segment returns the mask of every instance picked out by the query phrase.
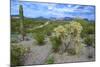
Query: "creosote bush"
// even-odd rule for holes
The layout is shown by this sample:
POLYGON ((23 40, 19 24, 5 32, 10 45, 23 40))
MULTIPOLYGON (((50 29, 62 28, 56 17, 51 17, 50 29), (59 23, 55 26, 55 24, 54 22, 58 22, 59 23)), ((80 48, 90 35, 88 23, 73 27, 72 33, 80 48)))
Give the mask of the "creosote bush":
POLYGON ((34 38, 37 42, 39 46, 40 45, 43 45, 44 43, 45 38, 44 34, 40 33, 35 33, 34 38))

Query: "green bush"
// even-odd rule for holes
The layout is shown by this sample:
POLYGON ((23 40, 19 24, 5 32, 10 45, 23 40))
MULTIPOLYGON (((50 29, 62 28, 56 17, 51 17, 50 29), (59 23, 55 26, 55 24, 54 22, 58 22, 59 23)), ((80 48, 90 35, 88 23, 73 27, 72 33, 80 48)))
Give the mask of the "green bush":
POLYGON ((94 26, 91 25, 90 27, 89 25, 86 31, 87 34, 95 34, 95 30, 94 26))
POLYGON ((52 57, 48 58, 49 59, 45 62, 48 64, 53 64, 54 63, 54 59, 55 58, 52 57))
POLYGON ((92 22, 81 19, 74 19, 81 24, 83 28, 82 33, 81 31, 81 36, 82 38, 86 37, 91 34, 95 34, 95 22, 92 22))
POLYGON ((92 36, 88 36, 84 39, 84 43, 88 46, 95 46, 93 44, 95 41, 94 37, 92 36))
POLYGON ((37 42, 39 45, 43 45, 44 43, 45 38, 44 34, 40 33, 35 33, 34 38, 37 42))
POLYGON ((56 52, 59 50, 59 46, 61 45, 61 39, 55 36, 50 38, 52 45, 53 51, 56 52))
POLYGON ((91 25, 87 24, 89 25, 84 26, 83 30, 81 34, 81 37, 85 37, 91 34, 95 34, 95 26, 94 26, 90 24, 91 25))
POLYGON ((23 47, 25 46, 19 45, 13 44, 15 45, 11 45, 11 65, 16 66, 23 65, 22 61, 25 54, 27 53, 28 49, 28 48, 23 47))

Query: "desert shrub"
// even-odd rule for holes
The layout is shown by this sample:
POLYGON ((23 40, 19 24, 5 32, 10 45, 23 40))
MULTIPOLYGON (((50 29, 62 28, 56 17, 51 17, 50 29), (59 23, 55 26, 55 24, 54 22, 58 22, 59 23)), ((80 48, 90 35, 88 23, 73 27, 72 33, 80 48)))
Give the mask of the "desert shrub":
POLYGON ((19 28, 19 20, 14 18, 11 18, 11 32, 19 32, 20 31, 19 28))
POLYGON ((88 36, 84 39, 84 43, 88 46, 91 46, 96 47, 94 45, 95 39, 94 38, 96 37, 92 36, 88 36))
POLYGON ((40 45, 43 45, 44 43, 45 38, 44 34, 40 33, 35 33, 34 38, 37 42, 39 46, 40 45))
POLYGON ((95 23, 93 22, 88 21, 81 19, 76 19, 76 21, 80 23, 82 25, 83 29, 81 33, 81 37, 83 38, 88 36, 90 34, 95 34, 95 23))
POLYGON ((24 61, 22 61, 24 56, 28 51, 28 48, 23 47, 25 46, 19 45, 13 44, 15 45, 11 45, 11 65, 16 66, 23 65, 23 63, 22 62, 24 61))
POLYGON ((77 54, 76 53, 74 49, 69 49, 67 50, 68 54, 73 55, 77 54))
POLYGON ((53 57, 49 57, 46 62, 48 64, 53 64, 54 62, 54 58, 53 57))
POLYGON ((11 39, 11 43, 16 43, 19 42, 15 39, 11 39))
POLYGON ((50 38, 52 44, 52 48, 54 52, 55 52, 59 51, 59 47, 61 44, 61 39, 57 37, 54 36, 50 38))
POLYGON ((14 33, 11 33, 11 43, 17 43, 18 41, 18 34, 14 33))
POLYGON ((94 34, 95 33, 95 29, 94 26, 90 25, 92 26, 87 26, 86 33, 89 34, 94 34))
POLYGON ((87 36, 91 34, 95 34, 95 28, 92 24, 92 26, 90 25, 88 25, 84 27, 82 32, 81 35, 82 38, 87 36))

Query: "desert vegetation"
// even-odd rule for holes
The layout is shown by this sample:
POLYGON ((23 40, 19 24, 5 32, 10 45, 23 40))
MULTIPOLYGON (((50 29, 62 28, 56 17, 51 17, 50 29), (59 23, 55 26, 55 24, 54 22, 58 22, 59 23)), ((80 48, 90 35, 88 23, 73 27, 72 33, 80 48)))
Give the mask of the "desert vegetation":
MULTIPOLYGON (((61 64, 63 62, 70 62, 65 58, 68 58, 70 54, 70 57, 77 56, 78 59, 74 61, 83 61, 79 59, 84 57, 82 55, 86 56, 88 57, 92 57, 94 61, 93 55, 95 54, 92 55, 91 49, 86 51, 87 48, 90 47, 94 50, 95 46, 95 22, 84 20, 86 19, 75 19, 75 18, 72 20, 48 20, 40 19, 34 18, 36 19, 28 18, 24 17, 23 11, 23 7, 21 5, 19 11, 20 12, 19 17, 20 18, 16 18, 18 19, 12 17, 11 20, 11 65, 28 65, 23 63, 22 64, 23 60, 28 62, 28 60, 25 60, 24 56, 29 53, 29 50, 34 51, 31 53, 35 56, 28 56, 27 59, 33 58, 29 64, 48 64, 59 63, 58 59, 55 58, 59 57, 59 59, 63 58, 67 60, 66 61, 62 60, 60 60, 61 64), (38 53, 40 56, 35 55, 35 53, 38 53), (83 53, 83 54, 81 53, 85 51, 86 55, 83 53), (31 48, 27 48, 28 45, 31 48), (44 56, 41 58, 42 54, 44 56), (50 57, 48 56, 53 55, 50 57), (67 54, 66 56, 64 55, 67 54), (90 52, 87 52, 88 51, 90 52)), ((90 59, 88 60, 87 57, 85 61, 91 61, 90 60, 90 59)))
POLYGON ((19 44, 19 45, 12 44, 11 47, 11 59, 12 57, 11 62, 12 64, 10 65, 15 66, 23 65, 24 60, 23 59, 25 56, 30 50, 28 47, 24 47, 24 46, 19 44))

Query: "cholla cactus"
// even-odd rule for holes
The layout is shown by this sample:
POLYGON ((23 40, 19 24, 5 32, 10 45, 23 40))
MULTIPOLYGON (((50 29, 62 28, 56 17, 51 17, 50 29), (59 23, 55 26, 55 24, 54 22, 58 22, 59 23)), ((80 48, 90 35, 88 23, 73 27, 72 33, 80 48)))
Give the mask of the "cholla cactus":
POLYGON ((82 27, 80 23, 74 21, 70 22, 70 24, 71 32, 76 34, 80 34, 82 30, 82 27))
POLYGON ((80 50, 80 47, 81 47, 80 34, 82 30, 82 27, 80 23, 73 21, 68 24, 66 24, 67 25, 61 26, 61 25, 57 27, 54 29, 54 33, 53 33, 56 37, 60 37, 61 38, 62 44, 60 50, 61 50, 61 52, 64 52, 66 50, 66 48, 68 48, 68 45, 71 46, 74 46, 70 48, 75 49, 75 53, 79 53, 80 50), (70 44, 67 43, 70 42, 70 44), (67 46, 67 47, 66 47, 67 46))
POLYGON ((62 26, 61 25, 56 28, 54 28, 55 36, 59 37, 63 37, 65 35, 66 29, 62 26))
POLYGON ((71 24, 66 24, 65 27, 68 34, 74 34, 72 33, 76 34, 80 34, 82 30, 82 27, 80 23, 73 21, 71 22, 69 23, 71 24))
POLYGON ((72 39, 70 40, 75 44, 73 44, 75 52, 77 53, 75 54, 79 54, 80 53, 81 45, 81 40, 80 42, 81 38, 80 40, 80 34, 82 30, 82 27, 80 23, 74 21, 70 22, 71 35, 70 33, 72 39))
POLYGON ((65 32, 65 28, 64 27, 60 25, 61 26, 59 26, 53 30, 56 32, 63 33, 65 32))

